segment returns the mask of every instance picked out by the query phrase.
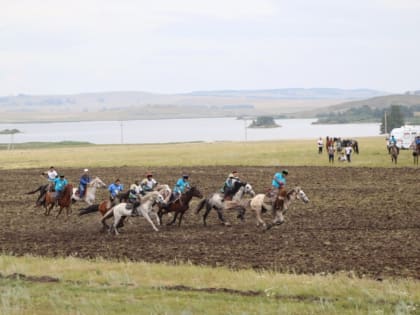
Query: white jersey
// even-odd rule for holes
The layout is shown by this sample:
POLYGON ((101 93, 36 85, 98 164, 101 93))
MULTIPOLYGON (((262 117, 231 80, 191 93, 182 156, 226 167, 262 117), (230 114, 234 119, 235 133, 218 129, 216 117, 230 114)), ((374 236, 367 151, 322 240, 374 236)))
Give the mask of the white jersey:
POLYGON ((57 170, 52 169, 54 170, 48 170, 47 173, 48 179, 49 181, 53 181, 58 175, 59 174, 55 171, 57 170))
POLYGON ((150 180, 146 178, 142 181, 142 185, 146 186, 151 190, 156 186, 157 182, 154 178, 151 178, 150 180))

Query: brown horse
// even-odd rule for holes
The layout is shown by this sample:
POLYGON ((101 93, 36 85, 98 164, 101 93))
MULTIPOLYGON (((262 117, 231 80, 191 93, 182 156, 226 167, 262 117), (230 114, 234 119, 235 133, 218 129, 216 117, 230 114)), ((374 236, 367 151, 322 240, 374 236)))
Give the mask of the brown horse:
POLYGON ((399 151, 396 145, 394 145, 390 147, 390 149, 391 161, 395 163, 396 165, 397 163, 397 162, 399 151))
POLYGON ((189 204, 192 198, 195 197, 199 198, 203 198, 202 193, 194 186, 193 186, 185 192, 181 194, 179 198, 168 204, 163 206, 159 205, 158 216, 161 225, 162 223, 162 215, 171 212, 175 212, 175 214, 172 221, 166 225, 171 225, 175 223, 177 218, 178 214, 180 214, 178 225, 179 227, 181 224, 182 218, 184 214, 189 208, 189 204))
POLYGON ((413 163, 416 165, 420 164, 419 163, 420 148, 420 144, 416 144, 413 150, 412 156, 413 154, 413 163))
POLYGON ((66 214, 68 217, 71 213, 71 206, 72 202, 71 197, 73 193, 73 187, 71 184, 67 184, 64 188, 64 189, 61 195, 60 199, 56 200, 56 193, 54 192, 47 192, 45 196, 45 205, 44 203, 45 212, 44 214, 48 216, 50 212, 57 202, 58 206, 60 207, 58 212, 56 216, 57 217, 60 215, 63 208, 66 208, 66 214))

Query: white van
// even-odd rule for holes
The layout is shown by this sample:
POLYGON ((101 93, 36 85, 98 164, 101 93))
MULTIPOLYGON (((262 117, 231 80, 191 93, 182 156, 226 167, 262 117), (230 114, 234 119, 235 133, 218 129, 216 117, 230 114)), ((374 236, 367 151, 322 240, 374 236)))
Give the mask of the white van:
POLYGON ((394 136, 397 140, 397 147, 403 149, 408 149, 415 139, 416 136, 420 136, 420 126, 410 126, 406 125, 399 128, 395 128, 391 131, 390 136, 394 136))

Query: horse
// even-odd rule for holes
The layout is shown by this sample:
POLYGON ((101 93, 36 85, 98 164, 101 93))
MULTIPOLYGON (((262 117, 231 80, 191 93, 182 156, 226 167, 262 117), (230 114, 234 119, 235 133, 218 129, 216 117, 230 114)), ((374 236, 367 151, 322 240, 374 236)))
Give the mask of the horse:
POLYGON ((357 154, 359 154, 359 150, 358 143, 356 140, 352 139, 343 139, 341 143, 342 146, 345 147, 349 145, 353 148, 353 151, 357 154))
POLYGON ((269 197, 264 194, 258 194, 249 201, 249 206, 255 213, 258 227, 261 223, 265 229, 269 230, 272 226, 277 225, 284 223, 284 215, 287 211, 291 203, 295 200, 301 200, 305 203, 309 203, 309 199, 304 192, 300 187, 296 187, 288 191, 284 191, 277 196, 275 200, 269 197), (272 211, 273 215, 273 221, 267 225, 261 218, 261 214, 267 211, 272 211))
POLYGON ((49 192, 51 191, 46 192, 45 198, 45 202, 44 206, 45 208, 45 212, 44 214, 48 216, 50 212, 57 202, 58 206, 60 207, 58 212, 56 216, 57 217, 60 215, 63 208, 66 208, 66 212, 67 216, 69 216, 71 212, 71 206, 72 202, 71 198, 73 191, 73 187, 71 184, 67 184, 64 188, 64 189, 60 197, 57 201, 55 197, 56 196, 56 192, 49 192))
MULTIPOLYGON (((105 214, 101 220, 104 229, 109 229, 110 232, 114 232, 117 236, 119 234, 118 229, 120 221, 124 217, 131 216, 133 215, 134 207, 130 209, 127 209, 127 203, 120 203, 108 210, 105 214), (106 224, 106 220, 114 215, 114 224, 110 227, 106 224)), ((160 204, 164 203, 164 199, 158 192, 154 191, 142 197, 141 203, 136 207, 137 212, 144 217, 152 226, 155 231, 159 231, 158 230, 151 219, 149 215, 152 211, 153 205, 156 203, 160 204)))
POLYGON ((419 163, 420 148, 420 144, 414 144, 412 155, 413 155, 413 163, 416 165, 420 164, 419 163))
POLYGON ((396 164, 397 164, 398 154, 399 156, 399 151, 396 145, 392 145, 390 148, 391 162, 395 163, 396 164))
POLYGON ((52 184, 50 183, 42 185, 41 185, 36 189, 32 191, 31 191, 24 194, 34 194, 39 191, 40 194, 39 195, 36 201, 36 207, 43 206, 45 206, 45 195, 48 190, 49 190, 49 186, 52 184))
POLYGON ((171 203, 167 204, 163 206, 159 204, 158 216, 161 225, 162 223, 162 215, 171 212, 175 212, 174 216, 171 222, 168 222, 167 225, 171 225, 175 223, 177 218, 178 214, 180 214, 178 225, 179 227, 181 224, 184 213, 189 209, 189 204, 192 198, 195 197, 199 198, 203 198, 202 194, 194 185, 183 193, 175 200, 171 203))
POLYGON ((230 223, 225 220, 223 216, 223 210, 236 208, 239 211, 238 216, 242 221, 244 219, 245 207, 240 204, 240 201, 246 193, 252 196, 255 196, 255 192, 250 184, 245 182, 235 182, 235 185, 233 189, 233 196, 231 201, 225 200, 223 193, 217 192, 213 193, 206 198, 199 202, 195 210, 197 215, 205 205, 206 210, 203 216, 203 223, 206 227, 206 220, 209 213, 214 208, 217 212, 219 220, 226 226, 230 226, 230 223))
POLYGON ((76 188, 73 189, 72 200, 73 203, 77 201, 81 200, 85 201, 88 205, 92 205, 95 200, 96 192, 97 188, 104 187, 106 187, 106 185, 99 177, 95 177, 91 182, 87 184, 85 193, 83 197, 81 199, 78 193, 78 189, 76 188))

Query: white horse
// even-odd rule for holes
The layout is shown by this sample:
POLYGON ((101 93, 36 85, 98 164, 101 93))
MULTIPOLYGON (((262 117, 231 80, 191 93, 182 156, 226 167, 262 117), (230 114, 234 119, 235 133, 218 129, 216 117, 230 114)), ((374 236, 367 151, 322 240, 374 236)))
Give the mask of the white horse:
MULTIPOLYGON (((154 191, 147 194, 141 198, 141 202, 136 208, 137 213, 143 216, 152 226, 155 231, 159 231, 158 230, 153 222, 150 217, 150 214, 154 215, 158 223, 159 221, 156 213, 152 211, 154 203, 159 203, 163 204, 164 200, 161 194, 156 191, 154 191)), ((117 236, 119 233, 118 228, 121 218, 131 216, 133 215, 134 208, 126 209, 127 203, 120 203, 112 208, 105 214, 101 220, 101 221, 105 229, 110 227, 106 224, 106 220, 114 215, 114 222, 110 229, 111 233, 113 231, 117 236)))
POLYGON ((93 204, 95 200, 96 192, 97 188, 104 187, 106 187, 106 185, 99 177, 95 177, 91 182, 87 184, 86 189, 84 196, 81 199, 77 193, 76 195, 77 188, 73 188, 73 190, 72 201, 75 202, 81 200, 85 201, 88 205, 92 205, 93 204))
POLYGON ((295 200, 301 200, 305 203, 309 202, 309 199, 304 192, 300 187, 295 187, 287 192, 276 197, 278 199, 274 201, 272 198, 268 197, 264 194, 258 194, 253 198, 249 201, 249 206, 255 213, 258 227, 261 223, 266 230, 277 224, 278 225, 284 223, 284 215, 287 211, 291 203, 295 200), (273 222, 267 225, 262 219, 261 214, 267 211, 272 211, 273 215, 273 222))
POLYGON ((223 216, 223 210, 228 209, 232 209, 237 208, 239 211, 238 218, 243 220, 244 216, 245 208, 241 205, 241 201, 244 195, 248 194, 255 197, 255 192, 250 184, 245 182, 243 183, 239 182, 238 189, 234 193, 232 200, 224 200, 224 194, 217 192, 210 195, 207 198, 200 201, 195 210, 197 215, 201 209, 206 205, 206 210, 203 216, 203 224, 206 225, 206 219, 211 209, 215 209, 217 211, 219 219, 224 225, 228 226, 231 224, 225 220, 223 216))

